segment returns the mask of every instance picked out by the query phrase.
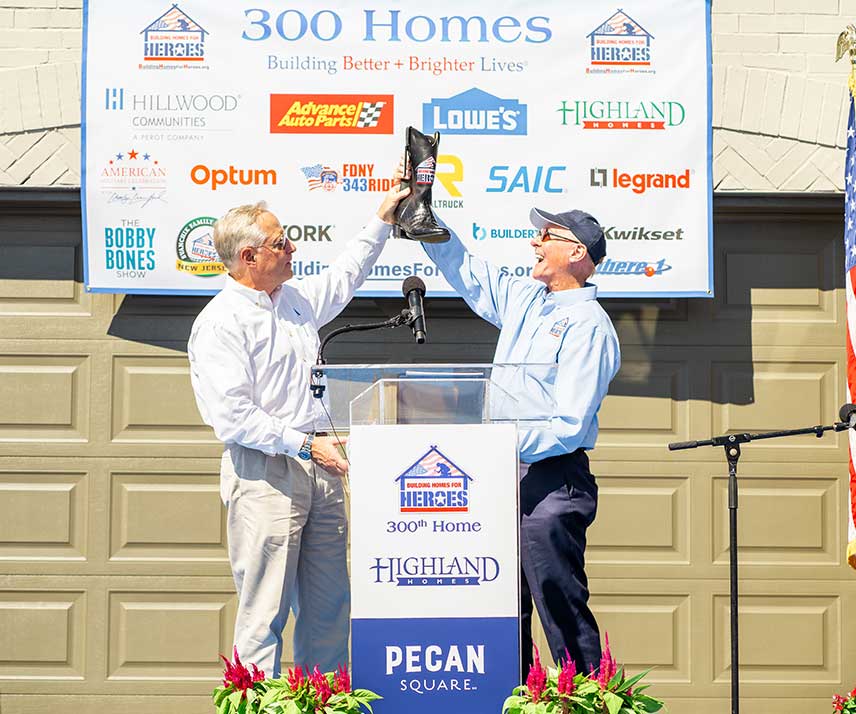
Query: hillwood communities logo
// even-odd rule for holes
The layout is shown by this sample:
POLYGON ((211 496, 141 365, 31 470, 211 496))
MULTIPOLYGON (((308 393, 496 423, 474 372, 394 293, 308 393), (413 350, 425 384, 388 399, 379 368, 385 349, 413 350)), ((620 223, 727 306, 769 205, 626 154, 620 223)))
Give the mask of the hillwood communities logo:
POLYGON ((143 63, 137 66, 141 69, 209 69, 205 64, 205 43, 208 32, 174 3, 170 8, 141 31, 143 38, 143 63))
POLYGON ((585 69, 587 73, 619 74, 624 73, 655 73, 651 66, 651 42, 655 37, 626 13, 620 9, 587 36, 590 42, 590 66, 585 69))

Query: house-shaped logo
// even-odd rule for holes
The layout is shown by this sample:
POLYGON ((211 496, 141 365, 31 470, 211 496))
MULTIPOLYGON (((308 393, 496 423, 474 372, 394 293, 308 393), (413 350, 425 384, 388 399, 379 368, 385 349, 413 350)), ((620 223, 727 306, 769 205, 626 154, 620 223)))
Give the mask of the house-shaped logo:
POLYGON ((651 66, 651 42, 655 37, 620 8, 586 37, 590 40, 590 65, 625 66, 651 66))
POLYGON ((527 135, 527 105, 512 98, 500 98, 476 87, 448 98, 434 98, 429 102, 423 104, 423 132, 429 134, 438 131, 446 134, 465 135, 527 135))
POLYGON ((205 58, 205 40, 209 33, 174 3, 169 9, 141 31, 144 39, 144 61, 148 63, 181 62, 190 62, 203 63, 205 58))
POLYGON ((428 513, 469 512, 469 483, 472 479, 433 445, 424 455, 409 467, 395 480, 399 485, 399 504, 401 513, 428 513))

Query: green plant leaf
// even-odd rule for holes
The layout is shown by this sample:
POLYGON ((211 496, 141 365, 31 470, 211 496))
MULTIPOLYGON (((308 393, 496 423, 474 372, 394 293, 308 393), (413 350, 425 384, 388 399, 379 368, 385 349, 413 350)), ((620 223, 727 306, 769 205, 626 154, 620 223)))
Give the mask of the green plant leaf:
POLYGON ((228 697, 224 697, 221 701, 219 705, 217 710, 217 714, 228 714, 232 708, 230 700, 228 697))
POLYGON ((274 702, 281 700, 284 694, 282 690, 277 688, 270 688, 264 693, 259 702, 259 709, 262 711, 274 702))
POLYGON ((607 685, 607 689, 614 690, 622 682, 624 675, 624 667, 622 666, 609 681, 607 685))
POLYGON ((648 714, 660 711, 664 706, 663 702, 646 695, 640 695, 634 697, 639 708, 648 714))
POLYGON ((612 692, 606 691, 604 694, 604 701, 610 714, 618 714, 623 704, 622 698, 612 692))
POLYGON ((651 671, 651 668, 650 668, 624 681, 621 685, 616 691, 619 693, 625 692, 626 691, 633 686, 651 671))

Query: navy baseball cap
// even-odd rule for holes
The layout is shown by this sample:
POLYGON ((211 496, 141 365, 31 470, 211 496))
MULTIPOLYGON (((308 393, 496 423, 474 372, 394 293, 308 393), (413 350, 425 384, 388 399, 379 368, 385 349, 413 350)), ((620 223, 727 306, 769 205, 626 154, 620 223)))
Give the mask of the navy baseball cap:
POLYGON ((555 215, 534 207, 530 212, 530 221, 536 228, 541 229, 554 225, 570 230, 577 239, 586 246, 593 263, 597 265, 606 255, 606 241, 601 225, 593 216, 583 211, 575 209, 555 215))

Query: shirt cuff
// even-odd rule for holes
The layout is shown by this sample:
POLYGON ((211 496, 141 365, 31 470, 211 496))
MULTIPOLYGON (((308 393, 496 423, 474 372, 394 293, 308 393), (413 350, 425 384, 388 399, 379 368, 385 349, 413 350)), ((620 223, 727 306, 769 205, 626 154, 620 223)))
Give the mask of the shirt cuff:
POLYGON ((387 238, 392 227, 392 225, 383 221, 374 213, 363 230, 366 235, 379 240, 387 238))
POLYGON ((285 427, 282 439, 284 447, 284 453, 288 456, 295 457, 303 444, 307 436, 307 434, 291 428, 285 427))

